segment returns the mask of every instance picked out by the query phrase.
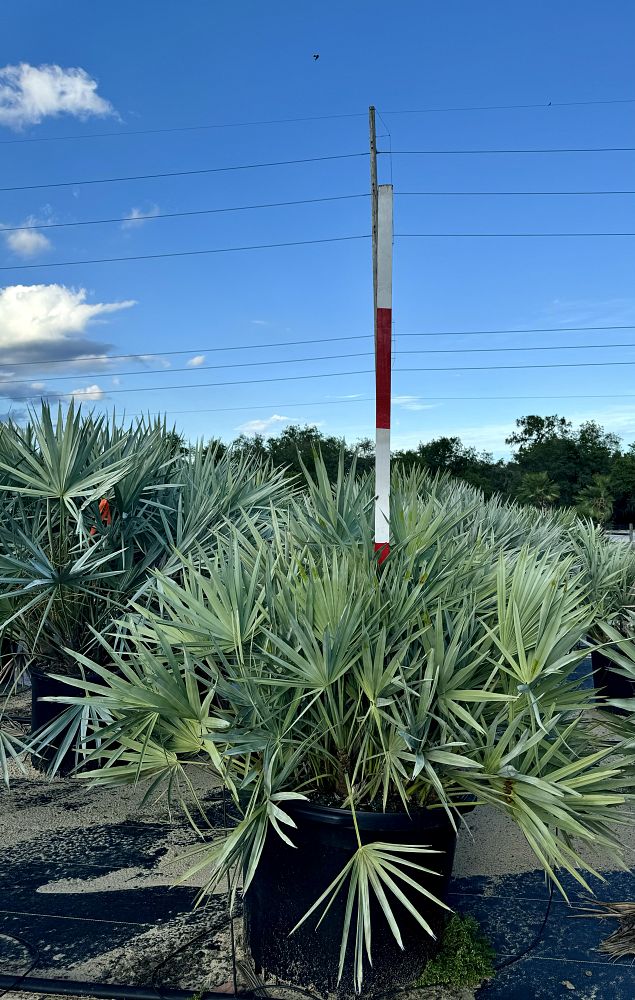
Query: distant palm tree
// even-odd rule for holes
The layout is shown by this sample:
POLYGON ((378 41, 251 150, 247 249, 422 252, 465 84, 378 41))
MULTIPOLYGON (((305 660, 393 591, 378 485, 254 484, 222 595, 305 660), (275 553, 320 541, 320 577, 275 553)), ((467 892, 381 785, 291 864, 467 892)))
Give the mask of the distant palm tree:
POLYGON ((546 472, 528 472, 523 475, 521 483, 517 492, 517 498, 521 503, 536 506, 544 510, 551 506, 560 498, 560 488, 549 476, 546 472))
POLYGON ((581 490, 576 499, 576 505, 578 512, 585 516, 590 517, 595 521, 601 524, 606 523, 612 515, 614 496, 611 489, 610 476, 595 474, 592 483, 581 490))

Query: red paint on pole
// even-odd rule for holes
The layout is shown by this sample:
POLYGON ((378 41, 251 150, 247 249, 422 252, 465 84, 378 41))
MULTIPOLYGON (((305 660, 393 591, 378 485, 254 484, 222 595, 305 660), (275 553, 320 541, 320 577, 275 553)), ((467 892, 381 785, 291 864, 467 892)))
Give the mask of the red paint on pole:
POLYGON ((390 547, 389 543, 385 542, 376 542, 374 545, 374 550, 377 556, 377 560, 379 565, 383 563, 388 556, 390 552, 390 547))
POLYGON ((376 428, 390 428, 391 390, 391 348, 392 326, 392 310, 387 308, 377 308, 376 331, 376 428))

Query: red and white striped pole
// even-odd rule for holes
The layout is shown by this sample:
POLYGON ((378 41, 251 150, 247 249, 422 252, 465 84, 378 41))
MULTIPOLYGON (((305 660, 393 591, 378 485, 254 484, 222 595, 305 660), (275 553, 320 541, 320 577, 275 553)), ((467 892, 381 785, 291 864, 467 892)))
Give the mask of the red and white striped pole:
POLYGON ((380 564, 389 555, 390 472, 391 368, 392 328, 392 256, 393 234, 393 185, 378 185, 377 190, 376 282, 375 330, 376 418, 375 481, 375 548, 380 564))

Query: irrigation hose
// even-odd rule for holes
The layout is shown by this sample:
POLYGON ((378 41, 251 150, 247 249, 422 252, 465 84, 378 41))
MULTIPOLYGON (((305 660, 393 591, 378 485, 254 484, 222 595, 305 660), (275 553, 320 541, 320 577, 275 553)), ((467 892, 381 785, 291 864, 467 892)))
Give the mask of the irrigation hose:
MULTIPOLYGON (((165 1000, 192 1000, 195 990, 187 990, 155 988, 149 987, 44 978, 26 977, 22 978, 8 975, 0 975, 0 992, 9 992, 17 989, 21 992, 36 994, 49 994, 68 996, 93 997, 99 1000, 155 1000, 159 997, 165 1000)), ((232 995, 225 992, 206 991, 196 993, 197 1000, 226 1000, 232 995)), ((241 998, 248 998, 253 994, 241 993, 241 998)))

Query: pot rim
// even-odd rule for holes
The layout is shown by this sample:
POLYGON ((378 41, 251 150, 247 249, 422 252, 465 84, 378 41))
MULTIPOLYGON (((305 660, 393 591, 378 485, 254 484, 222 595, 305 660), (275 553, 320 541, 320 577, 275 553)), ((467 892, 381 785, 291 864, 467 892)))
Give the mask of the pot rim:
MULTIPOLYGON (((441 805, 414 811, 409 814, 404 811, 398 812, 386 812, 356 809, 355 815, 359 829, 375 831, 379 830, 411 832, 417 829, 421 830, 444 827, 452 829, 451 820, 441 805)), ((311 824, 318 825, 348 827, 353 829, 354 825, 352 810, 328 806, 309 801, 294 800, 284 804, 286 809, 291 814, 299 817, 311 824)), ((455 814, 464 813, 474 808, 474 798, 466 796, 465 805, 455 805, 454 810, 455 814)))

